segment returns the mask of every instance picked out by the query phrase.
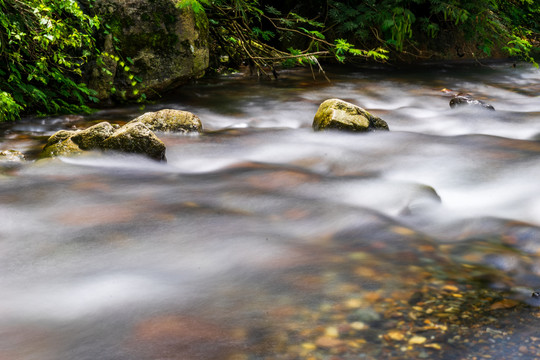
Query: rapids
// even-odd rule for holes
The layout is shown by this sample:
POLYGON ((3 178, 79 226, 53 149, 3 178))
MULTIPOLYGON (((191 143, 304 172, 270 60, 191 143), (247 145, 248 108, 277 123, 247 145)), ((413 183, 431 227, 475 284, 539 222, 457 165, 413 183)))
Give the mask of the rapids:
MULTIPOLYGON (((92 115, 31 118, 0 126, 0 148, 20 150, 33 160, 48 137, 60 129, 84 128, 101 120, 121 124, 145 112, 168 108, 192 111, 201 118, 206 132, 199 136, 160 134, 167 147, 166 164, 131 155, 92 153, 76 157, 29 162, 21 166, 0 168, 0 359, 18 360, 153 359, 312 359, 471 358, 490 351, 483 342, 455 348, 465 326, 487 335, 506 333, 493 352, 502 359, 519 358, 540 349, 531 339, 531 328, 540 325, 538 310, 529 295, 540 283, 540 71, 526 64, 493 63, 487 66, 450 64, 404 68, 329 69, 330 83, 306 70, 284 71, 277 81, 259 81, 234 75, 204 79, 175 91, 143 110, 130 106, 101 110, 92 115), (391 309, 416 305, 412 312, 431 306, 424 293, 429 289, 461 289, 454 297, 490 297, 486 310, 514 311, 513 315, 482 315, 463 326, 461 317, 437 318, 449 330, 411 338, 416 314, 402 323, 391 309), (357 104, 388 122, 391 131, 362 134, 311 131, 311 122, 320 102, 335 97, 357 104), (466 92, 495 106, 495 112, 471 108, 450 109, 444 88, 466 92), (491 318, 502 318, 499 326, 491 318)), ((462 303, 460 313, 468 314, 467 304, 462 303)))

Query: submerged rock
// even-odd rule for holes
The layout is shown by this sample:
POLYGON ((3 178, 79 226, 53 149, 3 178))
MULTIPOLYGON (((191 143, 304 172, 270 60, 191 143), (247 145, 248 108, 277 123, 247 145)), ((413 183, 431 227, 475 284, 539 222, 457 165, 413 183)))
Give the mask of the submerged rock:
POLYGON ((139 122, 145 124, 151 131, 168 132, 174 132, 189 133, 193 132, 202 133, 202 124, 199 118, 195 115, 186 111, 169 109, 165 109, 155 112, 149 112, 142 115, 132 121, 133 122, 139 122))
POLYGON ((0 161, 21 162, 25 161, 25 157, 24 154, 18 151, 14 150, 2 150, 4 151, 0 151, 0 161))
POLYGON ((18 151, 14 150, 2 150, 4 151, 0 151, 0 167, 2 168, 6 168, 10 169, 12 168, 16 168, 23 164, 26 160, 24 154, 18 151))
POLYGON ((461 93, 456 95, 451 99, 449 104, 451 108, 455 108, 459 106, 473 106, 480 107, 485 109, 494 111, 495 110, 493 106, 484 102, 480 100, 475 99, 469 94, 461 94, 461 93))
POLYGON ((330 99, 323 102, 320 106, 314 118, 312 128, 317 131, 329 129, 333 129, 356 132, 363 132, 375 130, 389 130, 388 124, 383 120, 371 114, 359 106, 349 103, 339 99, 330 99))
POLYGON ((166 148, 163 142, 145 125, 139 122, 130 122, 113 133, 114 134, 106 139, 102 145, 102 149, 119 151, 124 152, 142 154, 146 155, 153 159, 161 161, 165 159, 165 154, 166 148))

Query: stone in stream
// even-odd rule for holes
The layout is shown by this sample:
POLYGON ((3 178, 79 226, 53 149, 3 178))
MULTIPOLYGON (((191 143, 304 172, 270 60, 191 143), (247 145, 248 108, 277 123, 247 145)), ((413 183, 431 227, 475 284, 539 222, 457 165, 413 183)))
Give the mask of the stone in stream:
POLYGON ((21 163, 25 161, 25 157, 24 154, 18 151, 14 150, 2 150, 4 151, 0 151, 0 162, 5 163, 21 163))
POLYGON ((86 150, 101 149, 105 140, 113 135, 115 131, 115 129, 110 123, 106 122, 101 122, 84 130, 77 132, 71 136, 71 140, 81 148, 79 149, 86 150))
POLYGON ((105 140, 102 145, 102 149, 131 153, 143 154, 148 156, 153 159, 160 161, 165 160, 165 152, 166 148, 163 142, 145 125, 139 122, 130 122, 116 131, 114 134, 105 140))
POLYGON ((140 122, 147 126, 150 130, 162 132, 201 133, 202 131, 202 124, 199 118, 195 115, 186 111, 169 109, 166 109, 155 112, 148 112, 131 121, 134 122, 140 122))
POLYGON ((314 118, 312 127, 316 131, 329 129, 340 130, 355 132, 363 132, 375 130, 389 130, 388 124, 383 120, 371 114, 359 106, 349 103, 339 99, 328 99, 321 104, 314 118))
POLYGON ((454 95, 452 99, 450 100, 449 104, 451 108, 455 108, 459 106, 473 106, 493 111, 495 110, 493 106, 484 102, 480 100, 475 99, 469 94, 464 94, 460 93, 455 95, 454 95))
POLYGON ((156 112, 150 112, 142 115, 119 128, 116 128, 108 122, 101 122, 86 129, 77 131, 61 130, 52 135, 48 140, 39 158, 74 155, 87 150, 109 150, 130 153, 142 154, 159 161, 165 161, 165 144, 155 135, 154 131, 164 132, 193 133, 202 133, 202 125, 200 119, 195 115, 189 112, 177 110, 166 109, 156 112))
POLYGON ((24 164, 26 160, 24 154, 16 150, 2 150, 0 153, 0 172, 4 172, 1 170, 11 170, 20 168, 24 164))
POLYGON ((71 137, 78 132, 65 130, 60 130, 54 134, 48 139, 47 143, 39 156, 40 160, 42 158, 73 155, 82 153, 82 149, 78 145, 72 141, 71 137))

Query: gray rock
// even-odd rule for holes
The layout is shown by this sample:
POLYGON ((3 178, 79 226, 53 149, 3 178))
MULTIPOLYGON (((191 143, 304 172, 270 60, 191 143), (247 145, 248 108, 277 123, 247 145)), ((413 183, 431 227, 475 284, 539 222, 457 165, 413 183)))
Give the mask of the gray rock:
POLYGON ((132 121, 133 122, 139 122, 145 124, 151 131, 168 132, 172 132, 191 133, 193 132, 202 133, 202 124, 199 118, 195 115, 189 112, 185 111, 169 109, 166 109, 155 112, 149 112, 142 115, 132 121))
POLYGON ((330 99, 323 102, 320 106, 314 118, 312 128, 317 131, 330 129, 357 132, 363 132, 375 130, 389 130, 388 124, 383 120, 371 114, 359 106, 349 103, 339 99, 330 99))
POLYGON ((114 134, 105 140, 102 145, 102 149, 111 150, 132 153, 143 154, 148 156, 153 159, 160 161, 165 160, 165 154, 166 148, 163 142, 145 125, 139 122, 130 122, 114 132, 114 134))

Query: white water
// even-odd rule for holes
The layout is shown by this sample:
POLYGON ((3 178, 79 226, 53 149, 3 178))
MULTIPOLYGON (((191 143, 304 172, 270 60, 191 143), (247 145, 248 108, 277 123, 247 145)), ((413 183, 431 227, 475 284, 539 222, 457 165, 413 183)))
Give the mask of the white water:
MULTIPOLYGON (((0 359, 144 359, 159 356, 129 345, 140 340, 135 329, 164 314, 179 314, 247 327, 260 323, 260 313, 277 304, 304 303, 312 296, 282 286, 283 277, 298 264, 312 264, 327 251, 328 238, 339 232, 376 223, 405 226, 443 241, 458 241, 470 233, 498 233, 505 218, 527 223, 533 229, 540 224, 540 71, 523 65, 516 69, 501 63, 490 68, 446 67, 404 71, 367 70, 333 75, 334 83, 312 82, 309 74, 285 73, 280 81, 259 83, 243 79, 219 79, 188 87, 147 109, 173 108, 189 110, 199 115, 208 133, 201 136, 161 135, 167 146, 167 164, 133 156, 93 154, 26 165, 2 180, 0 218, 0 359), (313 133, 310 123, 319 104, 330 97, 338 97, 364 107, 387 121, 392 131, 365 134, 313 133), (467 91, 495 106, 496 112, 468 109, 451 110, 441 88, 467 91)), ((25 121, 8 129, 13 134, 48 135, 72 124, 64 118, 25 121)), ((208 350, 183 349, 167 358, 217 359, 222 345, 212 348, 215 339, 203 341, 208 350)), ((135 108, 97 113, 90 120, 127 120, 140 114, 135 108)), ((540 285, 540 270, 529 268, 526 281, 515 278, 516 286, 533 287, 540 285)), ((540 238, 533 238, 519 250, 531 253, 529 261, 535 263, 540 238)), ((3 147, 30 148, 34 143, 4 136, 3 147)))

